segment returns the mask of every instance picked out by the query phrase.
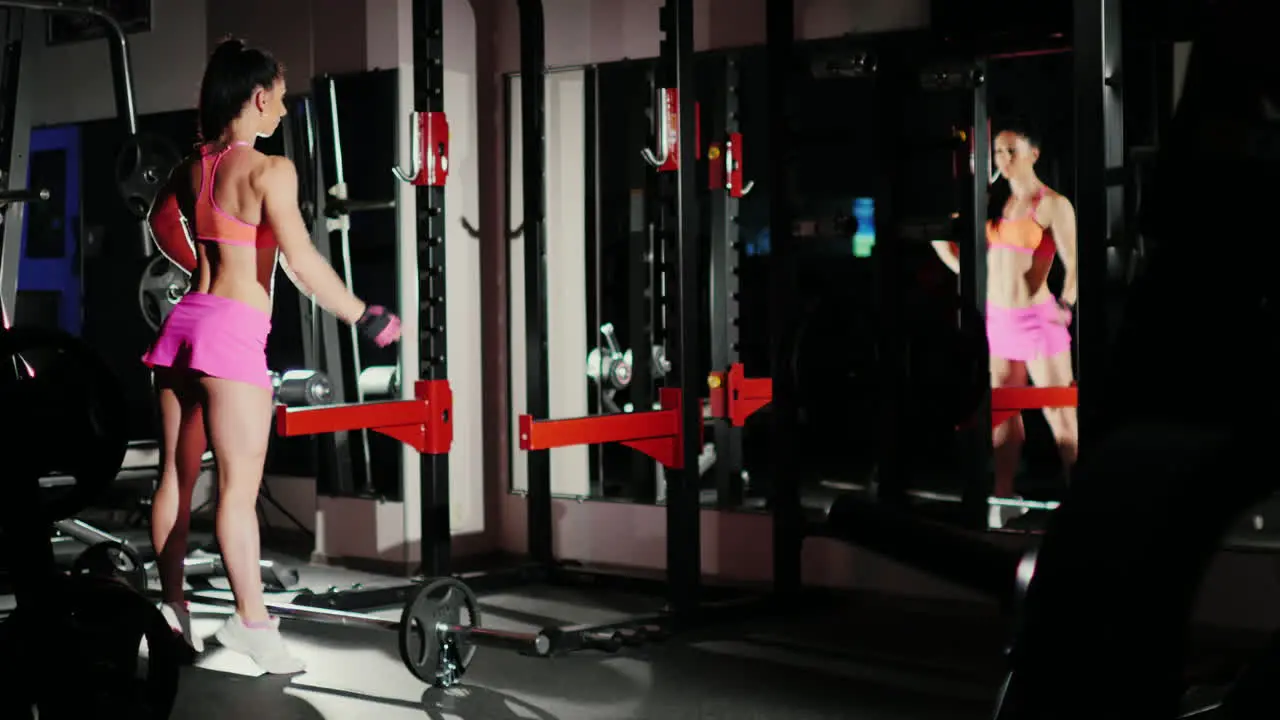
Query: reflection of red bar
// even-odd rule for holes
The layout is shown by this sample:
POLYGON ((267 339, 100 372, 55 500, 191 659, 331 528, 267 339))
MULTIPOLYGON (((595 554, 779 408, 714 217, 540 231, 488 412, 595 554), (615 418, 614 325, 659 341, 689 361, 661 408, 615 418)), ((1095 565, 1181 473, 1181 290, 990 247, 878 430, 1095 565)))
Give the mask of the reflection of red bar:
POLYGON ((1068 387, 1009 387, 992 389, 992 427, 997 427, 1024 410, 1050 408, 1077 407, 1079 389, 1075 386, 1068 387))
POLYGON ((409 400, 340 405, 310 408, 295 408, 281 407, 277 409, 277 432, 282 436, 295 436, 369 429, 400 440, 424 454, 447 454, 452 444, 452 395, 447 379, 415 382, 415 399, 409 400))
POLYGON ((527 414, 519 417, 519 447, 523 450, 546 450, 561 447, 617 442, 641 452, 669 468, 683 468, 681 421, 682 404, 680 389, 663 387, 660 391, 661 410, 645 412, 622 413, 558 420, 536 420, 527 414))
POLYGON ((744 367, 741 363, 733 363, 727 373, 721 372, 711 373, 709 377, 711 418, 727 418, 733 427, 742 427, 748 417, 772 401, 772 381, 768 378, 746 378, 744 367))

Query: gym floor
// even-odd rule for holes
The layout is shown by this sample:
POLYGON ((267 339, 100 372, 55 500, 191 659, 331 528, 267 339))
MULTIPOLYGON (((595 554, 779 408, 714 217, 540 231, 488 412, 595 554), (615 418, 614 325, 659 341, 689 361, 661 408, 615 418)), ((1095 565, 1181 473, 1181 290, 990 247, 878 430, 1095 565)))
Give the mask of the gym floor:
MULTIPOLYGON (((958 636, 987 624, 985 617, 938 631, 949 620, 940 614, 922 615, 900 605, 895 617, 887 617, 882 608, 844 613, 822 622, 739 624, 699 636, 681 636, 612 654, 587 652, 546 660, 481 648, 459 688, 430 691, 401 665, 394 634, 383 631, 285 620, 281 628, 308 666, 306 674, 285 678, 264 677, 248 659, 218 648, 211 639, 198 665, 184 672, 174 717, 192 720, 235 717, 249 713, 281 719, 346 718, 412 718, 594 720, 709 718, 759 719, 844 718, 986 718, 1000 678, 998 632, 976 642, 958 636), (857 655, 841 653, 836 646, 859 635, 857 655), (888 648, 895 637, 902 663, 891 662, 888 648), (968 651, 960 658, 955 643, 968 651)), ((545 618, 566 624, 602 621, 653 607, 632 597, 592 595, 557 588, 529 587, 518 592, 480 597, 484 625, 513 631, 534 629, 518 619, 545 618)), ((300 585, 322 591, 330 586, 396 584, 392 579, 329 568, 302 567, 300 585)), ((220 608, 193 607, 201 633, 212 634, 227 611, 220 608)))
MULTIPOLYGON (((309 664, 307 673, 288 677, 263 676, 249 659, 218 647, 211 636, 230 610, 222 606, 192 605, 197 631, 208 637, 205 653, 194 667, 184 668, 173 717, 188 720, 269 716, 278 720, 436 718, 443 720, 606 720, 708 718, 763 720, 988 718, 1003 671, 1002 644, 1006 628, 992 607, 857 594, 789 620, 772 619, 730 623, 611 654, 589 651, 552 659, 535 659, 481 647, 460 686, 447 690, 429 689, 406 670, 399 657, 396 634, 382 630, 285 620, 281 627, 295 650, 309 664)), ((513 592, 480 596, 480 610, 486 627, 525 631, 549 624, 595 623, 653 610, 656 600, 532 585, 513 592)), ((300 587, 323 593, 328 587, 398 585, 400 580, 336 568, 310 566, 278 554, 269 555, 300 570, 300 587)), ((12 606, 12 597, 0 596, 0 612, 12 606)), ((377 614, 398 620, 398 609, 377 614)), ((275 599, 285 603, 297 589, 275 599)))

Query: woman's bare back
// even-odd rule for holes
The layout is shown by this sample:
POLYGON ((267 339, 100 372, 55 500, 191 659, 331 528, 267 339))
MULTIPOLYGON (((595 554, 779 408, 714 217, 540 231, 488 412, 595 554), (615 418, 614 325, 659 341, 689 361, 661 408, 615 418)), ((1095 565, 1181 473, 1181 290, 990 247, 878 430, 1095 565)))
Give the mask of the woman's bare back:
POLYGON ((186 162, 183 170, 189 179, 192 193, 189 199, 191 207, 183 212, 192 222, 192 234, 196 246, 197 266, 192 278, 192 290, 238 300, 269 313, 278 248, 265 213, 264 194, 259 183, 269 157, 249 147, 233 147, 225 151, 216 165, 213 160, 222 148, 206 146, 201 154, 192 155, 186 162), (234 244, 207 239, 218 236, 214 228, 201 227, 195 205, 212 199, 215 211, 233 221, 257 227, 255 244, 234 244), (204 173, 214 169, 212 180, 212 197, 202 197, 204 173))

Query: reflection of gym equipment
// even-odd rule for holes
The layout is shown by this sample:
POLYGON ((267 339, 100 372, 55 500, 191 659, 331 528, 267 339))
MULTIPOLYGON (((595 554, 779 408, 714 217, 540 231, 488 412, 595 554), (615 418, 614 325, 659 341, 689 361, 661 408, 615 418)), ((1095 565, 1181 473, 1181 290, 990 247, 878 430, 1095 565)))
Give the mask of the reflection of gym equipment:
POLYGON ((602 391, 601 400, 607 410, 614 413, 623 412, 613 399, 616 393, 629 387, 632 379, 632 366, 633 356, 630 349, 624 352, 619 350, 612 323, 606 323, 599 329, 608 344, 604 347, 597 346, 588 353, 586 365, 586 376, 600 386, 602 391))
MULTIPOLYGON (((605 414, 571 419, 536 419, 529 415, 519 417, 519 445, 522 450, 537 451, 569 446, 611 443, 618 443, 636 450, 654 459, 665 468, 679 469, 683 467, 682 395, 676 388, 662 388, 660 394, 660 409, 655 410, 605 414)), ((742 366, 736 363, 726 373, 715 373, 709 377, 708 384, 712 390, 711 399, 699 414, 698 434, 702 433, 701 419, 727 419, 733 426, 741 427, 752 414, 769 403, 772 397, 772 384, 769 379, 746 379, 742 366)), ((705 451, 700 457, 699 472, 704 473, 710 467, 702 467, 702 458, 708 457, 705 451)), ((714 446, 711 446, 710 462, 714 462, 714 446)))

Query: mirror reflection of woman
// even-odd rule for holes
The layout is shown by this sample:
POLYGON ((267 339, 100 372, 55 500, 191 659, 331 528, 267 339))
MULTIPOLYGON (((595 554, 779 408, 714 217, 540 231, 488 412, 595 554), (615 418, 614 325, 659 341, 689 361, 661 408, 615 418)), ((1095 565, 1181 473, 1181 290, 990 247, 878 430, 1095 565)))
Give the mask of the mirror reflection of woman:
MULTIPOLYGON (((1042 387, 1070 386, 1073 382, 1070 323, 1078 295, 1076 253, 1077 228, 1074 208, 1069 200, 1046 185, 1035 172, 1042 143, 1030 129, 1008 124, 994 138, 993 158, 999 177, 991 187, 987 225, 987 290, 986 321, 990 358, 990 371, 992 387, 1018 387, 1030 383, 1042 387), (1055 257, 1061 258, 1065 271, 1061 297, 1054 296, 1047 282, 1055 257)), ((1026 432, 1020 415, 1016 415, 993 430, 996 497, 1014 497, 1014 485, 1026 432)), ((1076 408, 1044 408, 1044 415, 1057 443, 1065 472, 1076 463, 1078 440, 1076 408)), ((956 245, 948 242, 934 242, 935 251, 954 272, 960 272, 956 245)))

